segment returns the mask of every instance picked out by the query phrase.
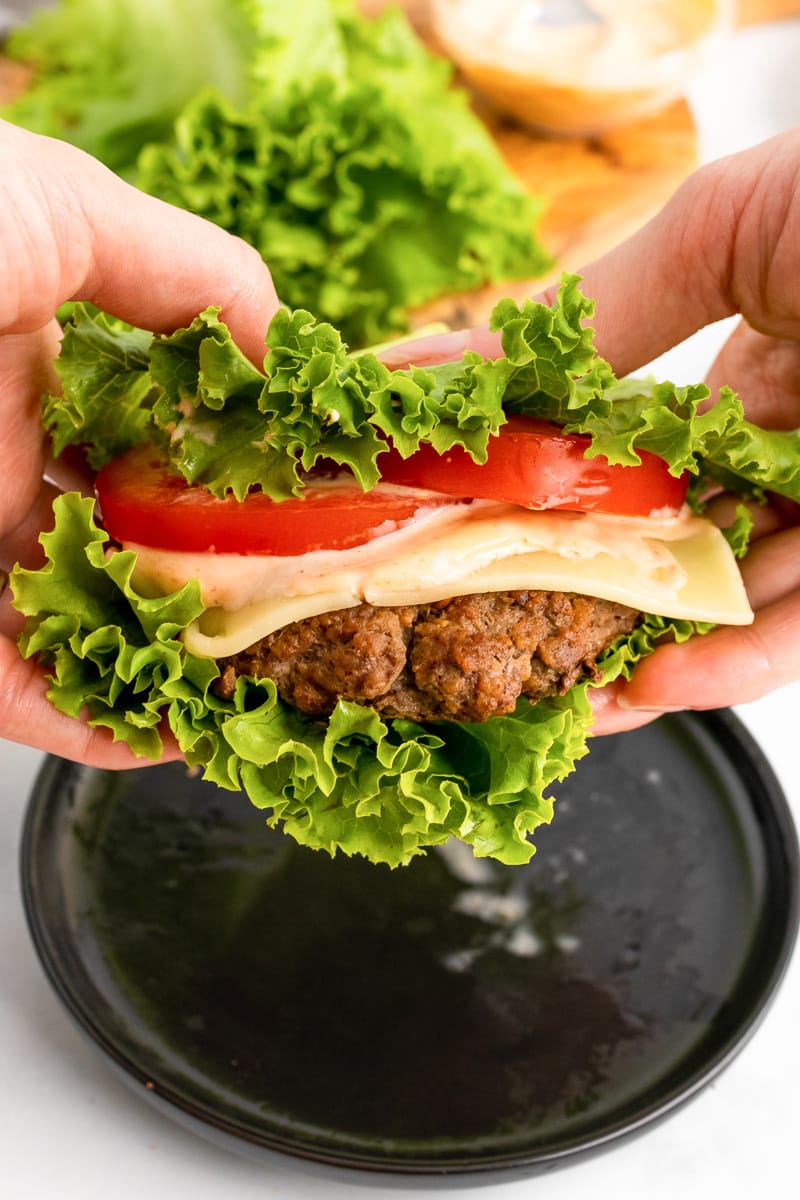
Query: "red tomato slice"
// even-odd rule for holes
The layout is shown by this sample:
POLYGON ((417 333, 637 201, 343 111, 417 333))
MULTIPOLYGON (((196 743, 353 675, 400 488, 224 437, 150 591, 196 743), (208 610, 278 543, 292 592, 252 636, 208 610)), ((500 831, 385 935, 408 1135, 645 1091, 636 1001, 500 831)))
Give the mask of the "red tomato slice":
POLYGON ((214 496, 202 486, 189 484, 167 470, 151 446, 139 446, 111 461, 96 476, 95 487, 106 529, 114 539, 166 550, 290 556, 322 549, 348 549, 394 529, 417 516, 423 509, 454 502, 451 494, 426 497, 410 494, 401 487, 383 486, 366 493, 356 484, 337 482, 335 486, 309 486, 303 497, 277 502, 260 493, 251 493, 242 501, 214 496))
POLYGON ((533 509, 563 509, 648 517, 654 511, 677 513, 686 498, 687 480, 670 475, 666 462, 650 452, 640 452, 642 463, 634 466, 612 465, 603 457, 583 457, 591 440, 588 436, 567 434, 551 423, 513 415, 489 441, 487 462, 478 466, 463 449, 456 447, 441 456, 425 443, 405 461, 394 449, 381 454, 377 462, 383 478, 388 482, 432 489, 454 495, 508 502, 533 509))

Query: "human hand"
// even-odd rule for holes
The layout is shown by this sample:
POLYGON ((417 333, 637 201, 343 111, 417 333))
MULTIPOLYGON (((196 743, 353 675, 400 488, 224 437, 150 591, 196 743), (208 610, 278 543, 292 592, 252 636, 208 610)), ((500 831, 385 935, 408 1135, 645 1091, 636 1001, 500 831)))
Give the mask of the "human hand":
MULTIPOLYGON (((264 332, 279 303, 268 270, 256 251, 214 225, 150 197, 125 184, 95 160, 64 143, 40 137, 0 121, 0 358, 0 569, 5 572, 17 561, 33 567, 42 561, 37 535, 52 524, 51 502, 56 488, 47 482, 46 443, 40 416, 41 393, 57 385, 52 365, 60 343, 55 311, 67 299, 83 299, 129 322, 154 331, 169 331, 189 323, 205 306, 218 304, 240 347, 256 361, 264 359, 264 332)), ((58 712, 47 702, 45 678, 33 660, 23 661, 14 643, 21 621, 4 596, 0 606, 0 735, 78 761, 110 767, 128 767, 139 763, 125 745, 114 745, 109 730, 95 730, 58 712)), ((164 756, 178 757, 171 742, 164 756)))
MULTIPOLYGON (((705 325, 738 313, 742 318, 712 367, 707 380, 713 397, 724 383, 738 392, 750 420, 772 430, 800 427, 800 131, 795 131, 700 169, 681 187, 661 212, 633 237, 582 271, 582 290, 596 301, 596 343, 620 377, 633 372, 705 325)), ((800 677, 800 509, 776 497, 769 505, 757 507, 751 547, 740 567, 756 620, 749 627, 722 627, 680 645, 666 644, 638 665, 632 678, 592 692, 596 734, 640 726, 666 710, 716 708, 750 701, 800 677)), ((468 347, 494 357, 502 353, 499 337, 483 327, 399 345, 386 360, 391 366, 455 359, 468 347)), ((721 524, 730 523, 732 501, 722 496, 711 504, 709 514, 721 524)), ((552 292, 537 298, 551 303, 552 292)))

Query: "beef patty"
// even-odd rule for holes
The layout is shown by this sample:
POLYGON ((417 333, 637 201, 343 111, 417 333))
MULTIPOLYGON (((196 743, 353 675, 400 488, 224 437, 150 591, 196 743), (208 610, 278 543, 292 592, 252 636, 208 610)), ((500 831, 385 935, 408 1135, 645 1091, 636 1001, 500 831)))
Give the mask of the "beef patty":
POLYGON ((596 674, 595 660, 619 635, 631 631, 640 615, 632 608, 584 595, 541 591, 517 591, 463 596, 428 604, 388 607, 365 604, 316 616, 285 626, 244 651, 219 661, 221 675, 214 685, 218 696, 230 699, 240 674, 273 679, 283 700, 312 717, 329 716, 339 698, 369 705, 386 717, 402 717, 418 721, 441 720, 479 723, 493 716, 512 712, 521 694, 533 702, 545 696, 564 693, 581 677, 596 674))

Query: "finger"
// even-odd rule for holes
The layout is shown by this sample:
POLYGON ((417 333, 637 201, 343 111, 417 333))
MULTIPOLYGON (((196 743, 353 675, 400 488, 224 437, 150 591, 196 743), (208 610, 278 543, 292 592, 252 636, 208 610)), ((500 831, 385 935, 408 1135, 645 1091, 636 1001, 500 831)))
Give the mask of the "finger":
MULTIPOLYGON (((33 660, 23 660, 12 642, 0 637, 0 737, 88 765, 112 769, 123 769, 145 765, 145 760, 136 757, 125 743, 115 742, 111 730, 91 727, 56 710, 47 699, 45 677, 33 660)), ((181 756, 174 740, 166 740, 162 761, 178 760, 181 756)))
POLYGON ((721 627, 704 636, 698 636, 681 645, 664 645, 639 664, 617 701, 622 707, 650 711, 667 711, 686 708, 705 709, 730 706, 755 700, 800 677, 800 595, 794 593, 766 606, 758 612, 752 625, 744 627, 721 627))
POLYGON ((207 306, 218 305, 236 343, 255 363, 262 363, 266 352, 265 330, 280 304, 268 268, 256 250, 242 240, 188 212, 175 208, 128 186, 112 174, 105 188, 95 194, 88 214, 93 228, 92 260, 86 276, 71 296, 86 299, 131 323, 156 331, 169 331, 187 324, 207 306), (116 229, 109 218, 118 213, 116 229))
POLYGON ((657 711, 637 710, 620 707, 619 700, 625 688, 625 680, 618 680, 601 688, 589 688, 588 695, 593 714, 592 736, 599 736, 623 732, 640 727, 656 719, 661 714, 657 711))
POLYGON ((52 484, 42 483, 34 499, 21 521, 0 540, 0 569, 7 572, 17 563, 28 569, 35 570, 45 563, 45 554, 39 539, 42 532, 51 531, 54 524, 53 501, 58 492, 52 484))
POLYGON ((662 211, 633 236, 582 270, 581 290, 595 302, 594 328, 597 348, 621 377, 651 361, 701 328, 734 313, 736 307, 724 291, 723 264, 733 233, 730 219, 715 228, 709 218, 707 188, 712 187, 710 167, 689 179, 676 193, 662 211))
POLYGON ((386 349, 380 355, 381 361, 391 369, 404 369, 411 365, 422 367, 459 360, 467 349, 476 351, 489 359, 502 356, 501 334, 490 332, 486 324, 469 329, 429 335, 425 337, 410 339, 386 349))
MULTIPOLYGON (((793 266, 793 249, 800 234, 800 170, 798 166, 800 131, 792 130, 752 148, 704 166, 684 182, 658 214, 630 238, 582 269, 582 291, 596 302, 594 324, 598 349, 621 377, 647 363, 703 327, 741 311, 753 327, 770 336, 787 340, 800 336, 800 278, 793 266)), ((467 348, 480 348, 488 335, 484 327, 451 335, 451 341, 440 343, 440 351, 448 358, 458 357, 467 348)), ((432 343, 404 348, 410 360, 429 353, 432 343)), ((551 305, 558 287, 552 286, 536 298, 551 305)))
POLYGON ((40 416, 41 395, 53 385, 52 361, 58 350, 58 327, 51 321, 43 328, 28 334, 11 334, 0 337, 0 540, 24 520, 40 488, 45 453, 44 449, 45 435, 40 416))
POLYGON ((279 304, 268 268, 254 248, 202 218, 158 200, 125 183, 96 160, 68 144, 0 123, 0 153, 14 165, 0 180, 10 227, 4 255, 0 244, 0 265, 6 260, 6 292, 0 303, 6 328, 25 333, 42 326, 64 299, 85 299, 134 324, 156 331, 168 331, 188 323, 203 307, 218 305, 242 349, 256 361, 263 359, 265 328, 279 304), (18 264, 17 245, 26 246, 26 263, 18 264), (37 288, 30 288, 30 271, 36 269, 37 288))
POLYGON ((738 507, 743 506, 750 512, 753 522, 750 538, 752 543, 775 532, 800 524, 800 506, 776 496, 767 503, 750 502, 729 493, 722 493, 708 503, 704 514, 723 530, 732 527, 735 521, 738 507))
POLYGON ((13 607, 13 598, 9 583, 8 574, 3 571, 0 575, 0 585, 2 585, 2 594, 0 594, 0 639, 7 639, 16 642, 23 630, 26 618, 13 607))
POLYGON ((766 428, 780 430, 794 430, 798 424, 798 380, 800 376, 800 344, 797 340, 769 336, 755 330, 744 321, 740 321, 721 349, 707 376, 707 384, 714 395, 721 386, 735 382, 735 389, 746 410, 748 419, 766 428))
POLYGON ((795 130, 701 168, 685 181, 661 211, 635 235, 584 269, 582 288, 596 303, 595 325, 598 349, 622 376, 647 363, 704 326, 739 312, 764 333, 784 338, 800 335, 800 294, 793 250, 797 234, 798 156, 800 133, 795 130))
POLYGON ((740 567, 745 586, 751 606, 757 611, 794 592, 800 594, 800 526, 779 531, 752 544, 740 567))

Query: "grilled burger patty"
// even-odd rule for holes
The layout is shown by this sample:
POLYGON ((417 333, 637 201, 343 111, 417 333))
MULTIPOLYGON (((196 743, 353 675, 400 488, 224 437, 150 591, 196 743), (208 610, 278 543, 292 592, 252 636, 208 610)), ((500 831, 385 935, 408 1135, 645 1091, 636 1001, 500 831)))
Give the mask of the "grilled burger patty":
POLYGON ((214 686, 218 696, 229 699, 241 674, 273 679, 283 700, 312 717, 328 716, 340 698, 368 705, 387 717, 402 717, 417 721, 442 720, 479 723, 493 716, 512 712, 521 694, 533 702, 545 696, 565 693, 581 676, 596 674, 595 659, 619 636, 632 630, 640 613, 626 606, 579 594, 538 591, 515 591, 463 596, 428 604, 388 607, 363 604, 302 620, 272 633, 243 652, 219 661, 221 675, 214 686))

